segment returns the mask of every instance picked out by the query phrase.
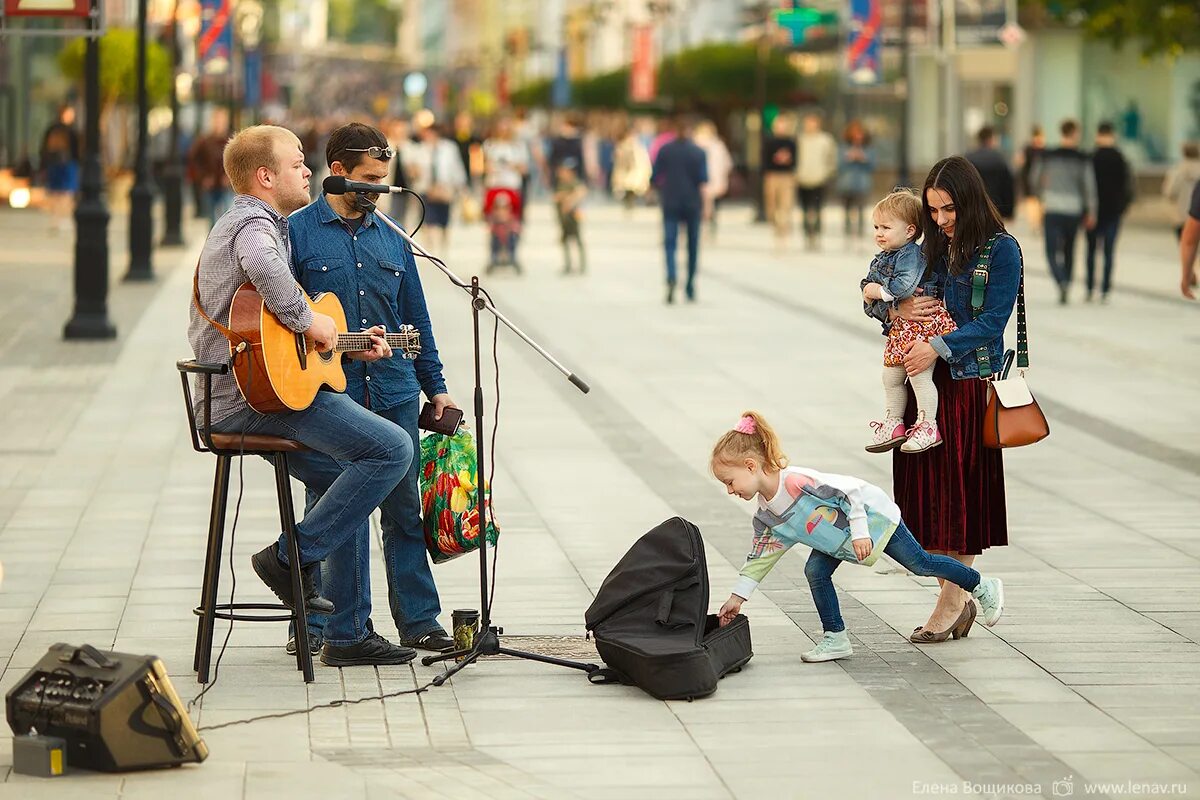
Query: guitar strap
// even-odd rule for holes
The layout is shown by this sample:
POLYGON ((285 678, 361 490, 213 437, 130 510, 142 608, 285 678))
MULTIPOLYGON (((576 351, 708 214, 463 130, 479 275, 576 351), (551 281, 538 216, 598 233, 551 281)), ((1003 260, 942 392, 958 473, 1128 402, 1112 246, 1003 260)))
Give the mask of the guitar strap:
POLYGON ((240 352, 249 346, 249 342, 243 337, 237 334, 227 327, 211 318, 204 310, 200 300, 198 283, 200 261, 198 261, 193 280, 193 302, 199 314, 204 319, 224 336, 234 348, 236 352, 240 352))

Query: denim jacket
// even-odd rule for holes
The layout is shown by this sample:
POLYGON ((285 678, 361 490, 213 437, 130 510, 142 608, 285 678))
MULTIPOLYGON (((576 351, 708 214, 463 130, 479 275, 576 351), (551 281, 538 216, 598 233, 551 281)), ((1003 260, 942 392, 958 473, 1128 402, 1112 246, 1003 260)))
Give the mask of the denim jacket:
POLYGON ((957 380, 978 377, 977 348, 986 344, 993 369, 1000 364, 1004 352, 1003 333, 1014 310, 1023 264, 1019 243, 1009 234, 1001 233, 992 248, 983 310, 978 318, 972 319, 971 300, 971 281, 974 268, 974 256, 969 267, 960 274, 950 274, 945 260, 934 270, 934 279, 941 284, 945 306, 958 327, 956 331, 930 339, 930 344, 942 359, 949 363, 952 377, 957 380))
POLYGON ((409 245, 398 235, 369 215, 354 233, 321 195, 317 200, 289 217, 293 264, 298 280, 308 293, 332 292, 339 298, 351 331, 382 324, 389 332, 398 330, 403 323, 413 325, 420 334, 421 353, 415 361, 396 356, 371 363, 346 359, 343 364, 347 380, 346 393, 357 402, 375 410, 384 410, 413 399, 423 390, 427 397, 447 391, 418 271, 409 245))
MULTIPOLYGON (((871 263, 867 276, 860 283, 860 290, 870 283, 880 284, 885 290, 897 300, 912 296, 922 280, 926 266, 924 255, 919 245, 914 241, 895 251, 882 251, 876 255, 871 263)), ((885 334, 890 327, 889 311, 893 303, 883 300, 868 302, 864 301, 864 313, 880 321, 885 334)))

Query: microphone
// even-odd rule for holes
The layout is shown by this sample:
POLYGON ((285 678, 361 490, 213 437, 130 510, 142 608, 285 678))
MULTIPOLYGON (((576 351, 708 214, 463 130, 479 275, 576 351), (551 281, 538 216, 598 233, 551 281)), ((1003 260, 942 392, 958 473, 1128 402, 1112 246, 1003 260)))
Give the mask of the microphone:
POLYGON ((338 195, 350 193, 375 194, 383 194, 402 193, 405 188, 398 186, 393 186, 382 184, 372 184, 349 180, 344 175, 330 175, 323 180, 322 188, 324 193, 338 195))

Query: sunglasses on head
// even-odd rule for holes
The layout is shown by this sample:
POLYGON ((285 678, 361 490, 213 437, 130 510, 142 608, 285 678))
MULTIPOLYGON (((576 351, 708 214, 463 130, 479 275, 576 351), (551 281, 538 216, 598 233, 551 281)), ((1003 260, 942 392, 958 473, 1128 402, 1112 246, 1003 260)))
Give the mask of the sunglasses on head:
POLYGON ((344 148, 348 152, 360 152, 365 153, 370 157, 376 159, 391 159, 395 154, 394 150, 391 146, 386 147, 373 146, 365 148, 344 148))

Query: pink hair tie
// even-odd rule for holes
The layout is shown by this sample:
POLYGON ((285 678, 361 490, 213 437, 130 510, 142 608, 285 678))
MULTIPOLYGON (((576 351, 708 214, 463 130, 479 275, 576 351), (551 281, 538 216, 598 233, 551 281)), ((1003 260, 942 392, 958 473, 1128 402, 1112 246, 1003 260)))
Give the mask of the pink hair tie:
POLYGON ((733 430, 740 433, 754 435, 757 431, 757 427, 754 418, 749 415, 744 415, 735 426, 733 430))

